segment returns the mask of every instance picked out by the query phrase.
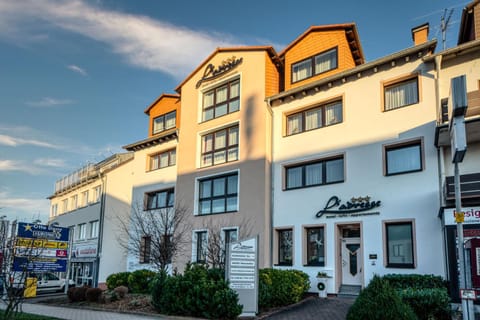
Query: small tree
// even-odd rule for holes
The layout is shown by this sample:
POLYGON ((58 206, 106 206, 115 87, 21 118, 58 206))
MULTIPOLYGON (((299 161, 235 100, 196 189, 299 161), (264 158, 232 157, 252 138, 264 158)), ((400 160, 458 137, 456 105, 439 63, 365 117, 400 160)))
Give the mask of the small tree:
POLYGON ((176 253, 181 250, 186 243, 186 236, 190 229, 186 221, 186 210, 182 207, 172 207, 148 210, 144 210, 143 206, 138 204, 132 206, 132 211, 129 219, 119 219, 119 223, 122 234, 127 237, 118 237, 119 244, 143 263, 150 263, 154 265, 158 271, 162 271, 166 272, 176 253))

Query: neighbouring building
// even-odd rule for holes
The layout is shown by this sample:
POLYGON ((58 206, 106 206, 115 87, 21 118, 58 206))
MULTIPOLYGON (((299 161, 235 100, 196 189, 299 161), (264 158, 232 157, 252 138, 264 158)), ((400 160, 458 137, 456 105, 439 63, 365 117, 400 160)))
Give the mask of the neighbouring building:
POLYGON ((465 213, 464 230, 464 238, 470 254, 467 254, 467 269, 471 275, 471 282, 475 288, 480 288, 480 266, 479 262, 480 254, 480 195, 480 1, 474 1, 465 7, 462 16, 457 46, 438 53, 428 58, 428 62, 433 62, 437 71, 438 92, 437 103, 437 125, 435 133, 435 144, 438 149, 440 160, 439 164, 441 207, 440 214, 443 226, 447 269, 447 279, 449 280, 451 296, 455 301, 459 299, 457 255, 457 234, 455 216, 454 164, 452 162, 452 157, 449 127, 449 101, 451 97, 451 79, 460 76, 465 76, 467 100, 468 105, 465 117, 465 127, 467 143, 467 150, 463 160, 459 165, 462 209, 465 213))
POLYGON ((69 271, 69 278, 75 281, 76 285, 102 286, 105 282, 107 277, 112 273, 125 271, 126 262, 126 253, 123 247, 119 246, 118 240, 122 235, 116 222, 120 219, 127 219, 130 211, 131 195, 132 186, 129 179, 133 155, 132 153, 122 153, 113 155, 98 163, 88 165, 64 177, 56 182, 54 194, 49 197, 51 204, 51 208, 49 224, 57 223, 63 227, 69 227, 71 231, 71 253, 69 271))

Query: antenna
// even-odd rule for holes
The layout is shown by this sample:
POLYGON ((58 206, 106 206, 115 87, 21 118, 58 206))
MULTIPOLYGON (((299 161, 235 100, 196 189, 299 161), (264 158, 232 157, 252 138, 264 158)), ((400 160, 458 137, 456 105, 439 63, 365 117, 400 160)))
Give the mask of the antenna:
POLYGON ((453 13, 454 9, 450 9, 448 16, 445 20, 445 18, 447 14, 447 9, 444 10, 444 13, 441 19, 441 26, 442 36, 443 50, 446 50, 446 33, 450 19, 453 13))

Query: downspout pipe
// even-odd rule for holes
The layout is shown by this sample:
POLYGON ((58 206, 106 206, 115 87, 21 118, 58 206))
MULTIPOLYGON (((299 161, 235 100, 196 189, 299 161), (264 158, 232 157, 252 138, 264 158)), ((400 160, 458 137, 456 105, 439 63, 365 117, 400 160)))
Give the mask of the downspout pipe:
POLYGON ((274 145, 275 147, 274 135, 275 129, 274 131, 275 121, 270 98, 267 98, 266 101, 269 113, 271 117, 270 136, 270 144, 271 152, 270 157, 271 165, 270 163, 271 168, 270 177, 270 190, 271 188, 270 197, 270 223, 269 234, 270 232, 269 239, 270 244, 269 246, 270 254, 269 252, 270 260, 270 267, 274 266, 273 265, 273 235, 274 221, 275 189, 274 184, 275 186, 275 168, 273 159, 274 153, 274 145))
POLYGON ((97 255, 96 259, 97 263, 96 273, 95 277, 94 282, 95 287, 98 287, 98 282, 100 267, 100 262, 102 254, 103 235, 104 231, 105 209, 106 200, 106 196, 107 176, 102 174, 98 169, 98 176, 101 182, 101 191, 100 212, 98 242, 97 255))

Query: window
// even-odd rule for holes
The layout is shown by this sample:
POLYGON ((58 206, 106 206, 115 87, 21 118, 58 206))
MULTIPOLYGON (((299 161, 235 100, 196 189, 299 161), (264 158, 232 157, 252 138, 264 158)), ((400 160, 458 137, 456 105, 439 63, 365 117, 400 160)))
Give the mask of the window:
POLYGON ((338 68, 337 57, 337 47, 329 50, 304 60, 296 63, 292 65, 292 83, 294 83, 328 71, 334 69, 338 68))
POLYGON ((287 116, 287 136, 303 132, 312 130, 342 122, 343 119, 342 100, 322 105, 300 112, 287 116))
POLYGON ((55 204, 51 206, 51 215, 53 216, 57 216, 58 212, 58 204, 55 204))
POLYGON ((143 264, 148 263, 150 263, 151 247, 151 236, 147 235, 146 236, 142 236, 140 240, 140 246, 139 263, 143 264))
POLYGON ((217 165, 222 163, 234 161, 238 160, 238 145, 239 126, 235 126, 220 130, 202 136, 202 143, 201 166, 203 167, 217 165))
POLYGON ((83 224, 79 224, 78 227, 78 238, 79 240, 84 239, 86 239, 86 225, 84 222, 83 224))
POLYGON ((90 238, 94 238, 98 237, 99 225, 99 220, 90 222, 90 238))
POLYGON ((292 265, 293 245, 293 229, 287 229, 283 230, 277 230, 278 240, 278 265, 292 265))
POLYGON ((176 163, 176 149, 172 149, 172 150, 167 151, 150 156, 150 170, 154 170, 167 167, 170 166, 174 166, 176 163))
POLYGON ((160 116, 153 119, 153 134, 156 134, 169 129, 177 127, 176 126, 176 111, 174 111, 160 116))
POLYGON ((94 202, 98 202, 100 201, 101 191, 101 186, 96 186, 94 189, 94 202))
POLYGON ((387 267, 402 268, 414 268, 414 260, 413 237, 413 227, 412 222, 399 222, 397 223, 389 223, 385 224, 386 234, 387 267))
POLYGON ((207 121, 239 110, 240 84, 240 80, 237 79, 226 84, 211 90, 204 93, 203 98, 203 104, 202 121, 207 121))
POLYGON ((387 111, 414 104, 419 103, 418 78, 416 77, 414 78, 408 79, 400 82, 385 86, 384 89, 384 95, 385 111, 387 111))
POLYGON ((196 231, 195 234, 194 241, 195 239, 194 248, 194 256, 195 254, 193 261, 197 262, 198 263, 206 263, 207 257, 207 239, 208 235, 207 231, 196 231))
POLYGON ((62 202, 62 206, 63 212, 67 212, 69 211, 68 208, 68 199, 64 199, 62 202))
POLYGON ((324 159, 299 165, 290 166, 285 168, 286 176, 286 190, 292 189, 315 186, 334 183, 339 183, 344 181, 344 160, 343 156, 332 158, 324 159))
POLYGON ((199 214, 212 214, 238 211, 238 173, 215 177, 213 178, 203 179, 199 181, 199 214))
POLYGON ((324 232, 324 227, 317 227, 313 228, 306 228, 306 235, 307 239, 306 243, 307 247, 307 265, 312 266, 325 266, 325 255, 324 232))
POLYGON ((81 201, 82 206, 87 206, 89 203, 89 191, 87 190, 83 192, 82 193, 82 203, 81 201))
POLYGON ((421 141, 417 141, 412 143, 389 146, 385 146, 385 156, 386 160, 385 167, 385 171, 386 175, 393 175, 405 173, 416 172, 423 170, 422 155, 422 146, 421 141))
POLYGON ((145 197, 146 199, 145 210, 161 209, 173 207, 175 198, 174 193, 174 188, 170 189, 164 190, 148 193, 147 193, 145 197))
POLYGON ((71 197, 71 209, 73 210, 77 209, 78 205, 78 197, 79 196, 75 195, 71 197))

